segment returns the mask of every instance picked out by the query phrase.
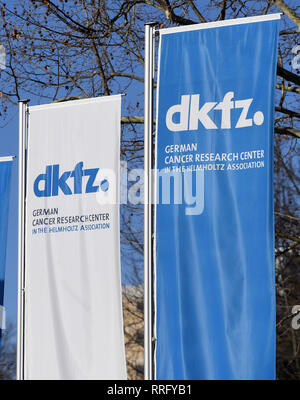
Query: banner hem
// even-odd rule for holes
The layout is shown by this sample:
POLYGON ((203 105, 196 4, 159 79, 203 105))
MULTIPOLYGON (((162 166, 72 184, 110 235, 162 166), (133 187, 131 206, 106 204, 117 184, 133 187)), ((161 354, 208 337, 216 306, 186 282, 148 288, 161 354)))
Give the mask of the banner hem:
POLYGON ((7 156, 3 157, 0 157, 0 162, 14 161, 12 160, 16 157, 14 156, 7 156))
POLYGON ((277 20, 281 18, 282 13, 278 13, 274 14, 262 15, 257 16, 249 17, 234 19, 230 19, 222 21, 215 21, 204 23, 197 24, 193 25, 165 28, 158 30, 161 35, 165 34, 169 34, 182 32, 198 30, 216 28, 228 26, 238 25, 250 23, 262 22, 274 20, 277 20))
POLYGON ((36 111, 48 109, 53 109, 59 107, 59 108, 71 106, 95 103, 99 102, 99 103, 107 101, 113 101, 122 96, 121 94, 117 94, 117 95, 104 96, 91 98, 75 100, 45 104, 32 106, 29 107, 30 111, 36 111))

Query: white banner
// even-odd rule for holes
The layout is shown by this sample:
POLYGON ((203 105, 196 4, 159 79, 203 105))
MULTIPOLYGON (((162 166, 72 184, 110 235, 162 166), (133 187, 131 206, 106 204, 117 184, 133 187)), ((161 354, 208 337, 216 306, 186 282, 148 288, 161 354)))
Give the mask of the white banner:
POLYGON ((25 298, 24 379, 126 379, 126 371, 123 328, 120 266, 119 187, 120 131, 121 95, 33 107, 29 107, 29 128, 26 213, 25 265, 25 298))

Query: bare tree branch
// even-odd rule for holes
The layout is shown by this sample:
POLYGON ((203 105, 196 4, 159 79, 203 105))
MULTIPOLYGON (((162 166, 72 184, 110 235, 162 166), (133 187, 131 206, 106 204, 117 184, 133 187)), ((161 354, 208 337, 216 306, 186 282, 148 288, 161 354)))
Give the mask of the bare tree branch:
POLYGON ((300 17, 296 14, 294 10, 287 5, 283 0, 272 0, 275 5, 279 8, 280 8, 282 12, 286 14, 290 19, 292 21, 300 28, 300 17))

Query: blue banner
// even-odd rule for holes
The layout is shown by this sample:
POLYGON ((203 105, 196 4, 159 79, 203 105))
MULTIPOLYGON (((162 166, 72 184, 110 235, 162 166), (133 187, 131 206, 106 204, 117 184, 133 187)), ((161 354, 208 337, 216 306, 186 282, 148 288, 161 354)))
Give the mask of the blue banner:
POLYGON ((7 242, 8 220, 9 203, 10 195, 11 167, 12 168, 12 157, 4 157, 1 159, 0 157, 0 357, 1 355, 1 341, 2 331, 5 327, 5 310, 3 306, 4 298, 5 265, 6 261, 6 248, 7 242))
POLYGON ((275 379, 275 308, 273 190, 273 146, 274 96, 277 56, 277 45, 280 15, 275 15, 163 30, 160 36, 156 178, 157 201, 155 217, 156 231, 155 279, 156 283, 156 346, 155 359, 157 379, 275 379))

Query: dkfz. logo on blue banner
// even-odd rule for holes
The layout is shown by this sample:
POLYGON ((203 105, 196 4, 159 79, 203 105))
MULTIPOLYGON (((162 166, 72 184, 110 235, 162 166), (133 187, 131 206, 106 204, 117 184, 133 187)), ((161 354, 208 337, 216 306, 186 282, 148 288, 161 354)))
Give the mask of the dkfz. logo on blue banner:
POLYGON ((238 100, 234 100, 234 91, 229 91, 224 96, 223 100, 220 102, 204 102, 201 106, 200 101, 200 94, 186 95, 181 95, 181 103, 171 106, 168 110, 166 116, 166 125, 169 130, 175 132, 179 131, 198 130, 199 123, 206 129, 231 129, 232 125, 231 110, 235 109, 239 109, 239 115, 233 128, 244 128, 253 126, 253 123, 258 126, 263 124, 264 120, 264 114, 259 110, 254 113, 253 118, 249 116, 249 109, 253 101, 253 98, 238 100), (217 126, 216 124, 214 111, 221 111, 221 125, 217 126), (177 121, 174 121, 174 116, 176 116, 177 121))
POLYGON ((109 187, 109 183, 106 179, 101 182, 99 186, 95 183, 99 168, 83 169, 83 161, 77 163, 74 170, 61 172, 59 164, 50 165, 46 166, 46 172, 38 175, 34 182, 33 188, 34 192, 37 197, 45 197, 58 196, 60 190, 62 194, 67 195, 87 193, 94 193, 98 192, 100 187, 102 191, 106 192, 109 187))

